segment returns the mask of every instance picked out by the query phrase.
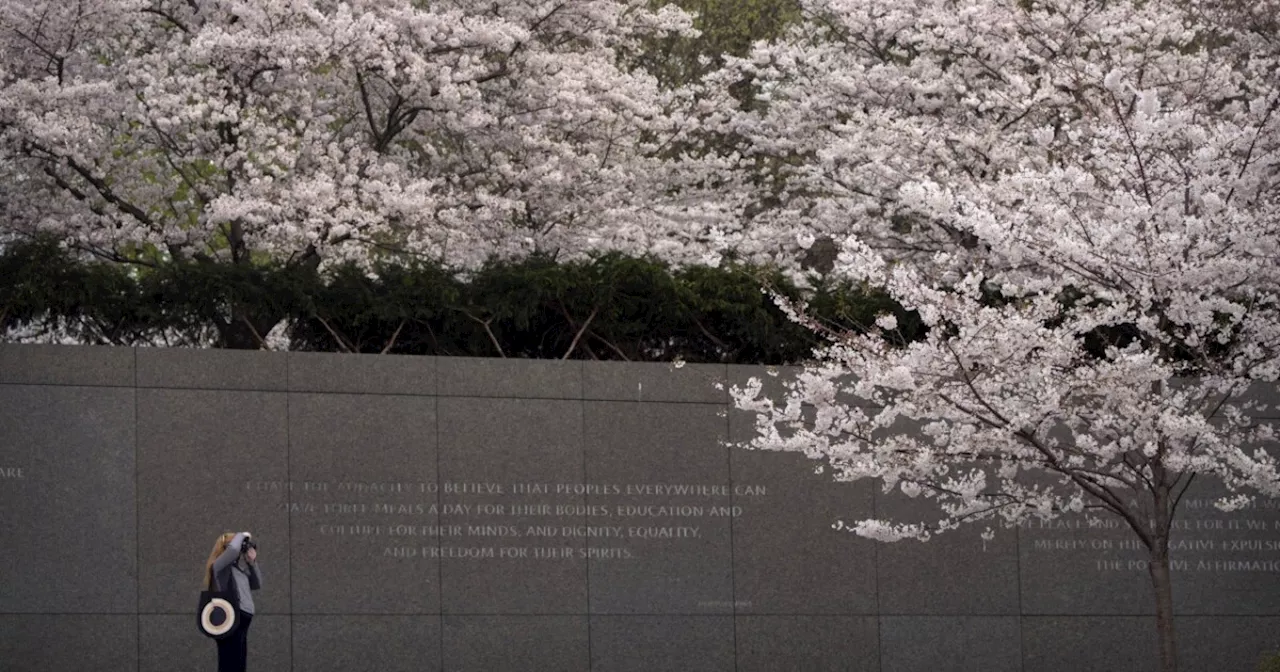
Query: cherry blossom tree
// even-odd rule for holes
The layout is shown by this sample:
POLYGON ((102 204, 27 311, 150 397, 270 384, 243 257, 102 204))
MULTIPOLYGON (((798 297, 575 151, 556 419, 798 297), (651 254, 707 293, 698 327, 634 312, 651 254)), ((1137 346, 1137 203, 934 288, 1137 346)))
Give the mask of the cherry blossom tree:
POLYGON ((767 106, 722 119, 726 126, 752 140, 749 161, 777 166, 767 205, 731 237, 744 254, 799 251, 823 235, 842 243, 834 273, 883 288, 928 325, 927 337, 895 346, 895 319, 887 315, 860 333, 836 333, 792 305, 796 318, 829 336, 829 345, 780 393, 770 393, 759 379, 734 391, 738 406, 757 413, 755 448, 796 451, 826 463, 839 481, 869 480, 937 504, 938 520, 864 520, 840 526, 881 541, 921 539, 971 523, 992 529, 1076 512, 1117 516, 1148 550, 1163 671, 1177 669, 1168 540, 1181 498, 1197 479, 1221 482, 1224 509, 1246 506, 1252 497, 1280 495, 1273 436, 1247 390, 1274 383, 1280 370, 1280 64, 1273 25, 1278 4, 1157 0, 807 0, 805 23, 785 39, 761 45, 720 75, 725 82, 751 78, 767 106))
MULTIPOLYGON (((696 102, 689 89, 667 87, 621 58, 657 36, 690 32, 690 15, 671 6, 654 10, 643 0, 517 0, 512 2, 381 0, 0 0, 0 236, 51 232, 92 255, 142 267, 178 261, 228 264, 279 263, 313 267, 390 255, 414 255, 466 270, 489 259, 544 253, 568 259, 603 250, 652 253, 677 262, 698 253, 688 221, 715 216, 716 205, 677 199, 684 185, 698 182, 701 169, 662 154, 695 126, 696 102)), ((253 348, 280 318, 264 315, 228 315, 221 331, 227 344, 253 348)))

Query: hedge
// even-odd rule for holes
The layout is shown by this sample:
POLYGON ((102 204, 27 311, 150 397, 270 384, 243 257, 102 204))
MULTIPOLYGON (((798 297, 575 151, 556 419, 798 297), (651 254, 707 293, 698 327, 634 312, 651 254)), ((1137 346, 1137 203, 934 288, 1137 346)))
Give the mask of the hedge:
MULTIPOLYGON (((432 263, 385 263, 367 270, 348 265, 322 270, 276 264, 237 265, 201 262, 136 265, 82 259, 51 238, 11 244, 0 256, 0 326, 5 333, 54 334, 82 343, 126 345, 160 344, 244 348, 263 347, 272 328, 284 334, 292 350, 466 356, 785 364, 805 361, 821 338, 787 318, 763 287, 795 300, 803 293, 775 269, 744 265, 673 268, 655 259, 610 254, 579 262, 561 263, 542 257, 491 263, 464 278, 432 263)), ((862 330, 883 312, 897 315, 901 342, 919 338, 924 331, 917 318, 877 290, 831 282, 803 292, 809 314, 836 329, 862 330)))

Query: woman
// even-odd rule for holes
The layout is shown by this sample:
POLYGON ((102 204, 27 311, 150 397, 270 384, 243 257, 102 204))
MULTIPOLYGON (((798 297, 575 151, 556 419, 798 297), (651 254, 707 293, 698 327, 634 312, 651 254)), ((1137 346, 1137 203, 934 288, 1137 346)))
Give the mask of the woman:
POLYGON ((254 611, 252 591, 261 589, 261 573, 256 561, 257 554, 256 545, 249 544, 247 550, 245 541, 252 536, 247 532, 234 533, 228 532, 218 537, 206 564, 204 580, 205 590, 209 588, 210 576, 215 581, 215 589, 226 589, 232 586, 238 597, 240 624, 233 634, 217 641, 219 672, 245 672, 247 657, 247 634, 254 611))

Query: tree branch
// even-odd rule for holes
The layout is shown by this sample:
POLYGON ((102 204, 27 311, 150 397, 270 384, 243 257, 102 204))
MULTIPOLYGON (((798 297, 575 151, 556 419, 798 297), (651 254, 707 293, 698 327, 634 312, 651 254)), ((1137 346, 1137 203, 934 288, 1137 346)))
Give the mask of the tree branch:
POLYGON ((573 339, 570 346, 561 358, 563 360, 567 360, 577 347, 580 340, 591 324, 598 311, 598 307, 592 309, 592 312, 578 330, 573 339))
POLYGON ((624 361, 631 361, 629 357, 617 346, 593 331, 590 331, 588 335, 595 338, 610 349, 624 361))
POLYGON ((695 324, 699 329, 713 344, 722 349, 726 350, 730 348, 725 342, 715 336, 706 328, 702 322, 695 317, 693 320, 695 324))
POLYGON ((102 179, 95 176, 87 169, 70 157, 66 157, 63 161, 91 185, 107 201, 145 225, 154 228, 154 222, 143 210, 119 197, 102 179))
POLYGON ((247 317, 242 316, 241 320, 249 329, 251 333, 259 344, 260 349, 264 350, 269 349, 263 338, 258 331, 247 317))
POLYGON ((492 317, 487 320, 483 320, 473 315, 468 310, 457 309, 469 318, 479 324, 482 325, 491 342, 501 357, 506 359, 506 355, 499 341, 490 328, 490 324, 493 319, 492 317))
MULTIPOLYGON (((1268 107, 1261 122, 1258 124, 1258 131, 1251 141, 1237 176, 1237 180, 1243 176, 1251 160, 1257 144, 1267 126, 1271 117, 1280 105, 1280 95, 1277 96, 1268 107)), ((1224 204, 1228 204, 1234 195, 1236 188, 1234 184, 1224 200, 1224 204)))
POLYGON ((385 347, 381 350, 379 354, 387 354, 395 344, 398 337, 407 320, 402 320, 397 328, 392 335, 385 347))
POLYGON ((189 28, 181 21, 169 13, 157 8, 142 8, 141 13, 153 14, 161 17, 167 20, 183 32, 190 34, 191 32, 189 28))
POLYGON ((351 353, 353 352, 353 348, 348 345, 347 341, 340 336, 328 323, 326 320, 318 315, 315 315, 316 319, 320 322, 335 340, 342 352, 351 353))

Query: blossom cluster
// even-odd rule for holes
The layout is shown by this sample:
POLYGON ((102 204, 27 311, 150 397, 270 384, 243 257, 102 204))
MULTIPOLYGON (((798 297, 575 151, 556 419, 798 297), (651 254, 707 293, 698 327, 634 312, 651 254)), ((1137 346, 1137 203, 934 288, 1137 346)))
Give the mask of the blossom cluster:
POLYGON ((622 56, 655 36, 692 31, 689 15, 671 7, 652 9, 642 0, 533 0, 518 2, 375 0, 102 0, 86 4, 45 0, 2 0, 0 8, 0 225, 9 236, 52 231, 80 248, 111 259, 137 259, 137 250, 151 250, 167 259, 365 261, 377 255, 406 253, 466 270, 492 258, 544 253, 572 259, 606 248, 679 258, 698 249, 688 222, 717 217, 715 206, 679 200, 682 185, 696 181, 691 165, 667 160, 664 151, 692 132, 690 91, 663 88, 646 72, 626 67, 622 56))
POLYGON ((822 235, 841 244, 834 273, 885 288, 929 327, 927 338, 900 348, 885 342, 897 326, 889 315, 859 333, 828 333, 831 345, 781 392, 769 392, 761 380, 735 391, 738 404, 758 416, 757 448, 797 451, 824 462, 843 480, 876 479, 888 490, 937 501, 939 519, 913 522, 867 521, 846 527, 878 539, 919 538, 966 523, 1010 524, 1087 509, 1121 515, 1144 541, 1157 544, 1180 497, 1200 474, 1227 487, 1223 507, 1241 506, 1253 494, 1280 495, 1274 437, 1255 393, 1280 375, 1280 62, 1266 7, 1183 1, 1116 2, 967 0, 812 0, 805 3, 809 19, 785 40, 762 45, 730 66, 753 80, 768 104, 721 122, 748 140, 752 154, 782 170, 777 199, 735 234, 740 250, 795 249, 822 235))

